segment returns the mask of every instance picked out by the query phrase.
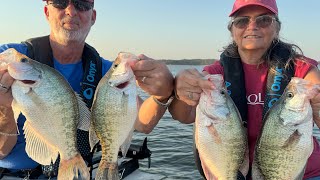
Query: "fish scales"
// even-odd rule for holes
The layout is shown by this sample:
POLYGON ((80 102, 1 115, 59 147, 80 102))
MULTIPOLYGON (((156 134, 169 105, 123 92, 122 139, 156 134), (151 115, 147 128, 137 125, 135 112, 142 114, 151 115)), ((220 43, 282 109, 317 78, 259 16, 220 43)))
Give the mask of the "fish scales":
POLYGON ((102 159, 105 159, 109 161, 115 162, 118 153, 111 152, 110 150, 114 149, 118 152, 119 147, 123 143, 126 138, 126 133, 121 133, 121 129, 128 132, 131 130, 131 127, 125 124, 128 120, 133 118, 129 115, 136 114, 136 109, 133 107, 136 107, 136 97, 132 98, 128 96, 123 96, 122 92, 119 92, 114 89, 106 87, 101 87, 96 99, 95 104, 93 107, 95 109, 92 113, 93 118, 93 122, 99 139, 105 139, 100 142, 103 148, 102 152, 102 159), (102 118, 105 120, 98 120, 98 118, 102 118), (115 140, 119 142, 114 143, 115 140))
POLYGON ((268 111, 265 117, 261 133, 256 144, 253 165, 253 179, 283 180, 288 179, 302 179, 303 177, 306 164, 308 158, 311 154, 313 149, 313 143, 312 134, 313 124, 312 109, 310 103, 310 98, 314 97, 319 92, 319 86, 314 86, 308 81, 298 78, 292 78, 278 102, 268 111))
POLYGON ((80 100, 76 95, 70 86, 61 74, 54 69, 31 59, 13 49, 9 49, 0 56, 0 60, 5 61, 7 65, 8 72, 15 80, 12 86, 13 101, 12 106, 16 120, 21 112, 27 119, 23 127, 26 140, 26 152, 32 159, 43 165, 49 165, 57 159, 59 153, 61 158, 59 168, 58 179, 71 179, 78 178, 80 172, 80 179, 89 179, 89 172, 84 161, 78 151, 76 144, 76 133, 80 118, 78 101, 80 100))
POLYGON ((215 89, 209 93, 206 89, 201 95, 200 100, 196 110, 195 137, 196 144, 205 174, 207 179, 217 179, 221 180, 226 179, 236 179, 238 171, 244 162, 245 157, 245 153, 247 149, 247 139, 246 130, 243 126, 240 115, 234 103, 227 93, 223 84, 223 79, 221 75, 210 75, 205 78, 207 78, 214 83, 215 89))
POLYGON ((96 175, 96 179, 121 179, 118 175, 118 156, 119 148, 121 148, 123 156, 125 155, 130 144, 134 128, 134 124, 137 117, 138 110, 137 109, 137 89, 134 75, 129 63, 133 61, 137 61, 137 57, 131 54, 121 52, 113 64, 112 68, 100 81, 97 88, 94 101, 92 108, 92 126, 100 142, 102 149, 102 157, 96 175))

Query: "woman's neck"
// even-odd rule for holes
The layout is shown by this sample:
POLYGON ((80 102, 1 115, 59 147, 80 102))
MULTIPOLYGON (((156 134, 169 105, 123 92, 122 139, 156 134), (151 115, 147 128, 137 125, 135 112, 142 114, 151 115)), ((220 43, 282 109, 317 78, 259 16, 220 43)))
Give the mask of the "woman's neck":
POLYGON ((264 60, 262 58, 265 52, 266 51, 252 50, 248 50, 250 51, 246 50, 246 51, 238 50, 239 52, 240 57, 242 62, 243 62, 247 64, 257 65, 262 63, 264 60))

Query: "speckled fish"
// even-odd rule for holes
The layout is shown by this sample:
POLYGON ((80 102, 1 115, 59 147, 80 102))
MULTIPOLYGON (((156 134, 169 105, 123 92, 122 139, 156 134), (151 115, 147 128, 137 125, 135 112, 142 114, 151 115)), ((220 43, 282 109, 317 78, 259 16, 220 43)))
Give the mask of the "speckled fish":
POLYGON ((56 70, 46 65, 37 62, 29 58, 13 49, 9 49, 0 54, 0 58, 1 66, 7 68, 8 72, 15 80, 12 86, 12 92, 13 98, 12 106, 16 121, 20 113, 21 113, 27 118, 23 127, 26 141, 26 152, 32 159, 41 164, 45 165, 49 165, 56 160, 59 153, 61 157, 58 174, 58 179, 90 179, 89 171, 85 163, 77 149, 76 142, 76 133, 80 117, 79 110, 80 106, 88 111, 82 117, 87 116, 87 131, 89 127, 90 113, 89 108, 85 108, 85 104, 81 102, 63 76, 56 70))
POLYGON ((314 85, 306 80, 294 77, 287 86, 284 93, 278 101, 266 114, 263 127, 255 148, 255 153, 253 162, 252 173, 253 179, 262 180, 275 180, 302 179, 304 174, 306 163, 313 150, 313 141, 312 137, 313 127, 313 120, 312 111, 310 103, 310 99, 319 93, 319 85, 314 85))
MULTIPOLYGON (((94 129, 102 147, 102 157, 95 178, 97 180, 115 180, 119 179, 118 170, 118 153, 120 148, 124 157, 129 147, 134 128, 134 124, 137 116, 138 107, 137 106, 137 90, 135 77, 131 68, 130 64, 135 63, 138 59, 135 55, 127 53, 119 53, 119 54, 108 73, 101 79, 97 87, 92 108, 92 129, 94 129)), ((90 131, 90 137, 93 134, 91 129, 90 131)))
POLYGON ((204 90, 200 97, 199 103, 196 109, 195 131, 195 141, 199 154, 203 170, 207 180, 217 179, 222 180, 226 180, 228 179, 233 180, 237 178, 237 174, 240 167, 248 166, 248 160, 246 155, 247 149, 247 134, 242 122, 241 117, 235 105, 225 89, 223 78, 221 75, 209 75, 205 77, 213 83, 215 87, 213 91, 204 90))

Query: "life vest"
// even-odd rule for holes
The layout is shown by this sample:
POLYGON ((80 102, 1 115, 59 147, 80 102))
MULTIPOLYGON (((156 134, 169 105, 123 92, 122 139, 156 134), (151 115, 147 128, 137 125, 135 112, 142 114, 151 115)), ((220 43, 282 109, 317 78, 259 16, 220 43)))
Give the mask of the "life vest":
MULTIPOLYGON (((98 52, 94 48, 87 44, 85 44, 82 56, 83 65, 84 73, 83 80, 81 86, 80 95, 86 104, 89 108, 92 106, 94 95, 96 88, 99 82, 102 77, 102 64, 100 56, 98 52)), ((52 50, 49 39, 49 36, 40 37, 29 39, 23 42, 28 48, 28 52, 27 56, 39 62, 47 65, 53 68, 53 55, 52 50)), ((87 164, 91 169, 90 174, 92 174, 92 162, 93 152, 92 154, 89 142, 89 132, 77 129, 77 146, 80 153, 87 164)), ((56 162, 48 166, 42 166, 43 173, 48 176, 53 176, 57 175, 60 158, 58 158, 56 162)))
MULTIPOLYGON (((283 94, 284 90, 294 75, 294 65, 291 60, 289 64, 286 68, 287 63, 290 59, 290 51, 279 43, 271 49, 271 54, 274 56, 270 58, 274 59, 268 71, 266 91, 265 102, 264 102, 262 118, 263 118, 267 112, 272 106, 280 97, 283 94)), ((240 113, 244 126, 247 127, 247 117, 248 111, 245 86, 244 73, 241 60, 240 58, 234 58, 227 56, 224 51, 220 56, 220 63, 224 70, 224 78, 228 93, 234 102, 238 109, 240 113)), ((194 152, 195 162, 200 174, 204 177, 203 170, 201 166, 201 161, 194 142, 194 152)), ((241 174, 238 173, 237 179, 242 179, 241 174)), ((250 173, 247 174, 250 175, 250 173)))

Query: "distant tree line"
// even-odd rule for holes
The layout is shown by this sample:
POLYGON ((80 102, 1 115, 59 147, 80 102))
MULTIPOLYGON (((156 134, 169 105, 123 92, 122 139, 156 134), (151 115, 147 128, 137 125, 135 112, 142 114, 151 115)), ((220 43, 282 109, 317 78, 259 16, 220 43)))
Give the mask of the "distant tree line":
POLYGON ((180 60, 159 60, 161 61, 168 65, 206 65, 211 64, 216 60, 214 59, 184 59, 180 60))

